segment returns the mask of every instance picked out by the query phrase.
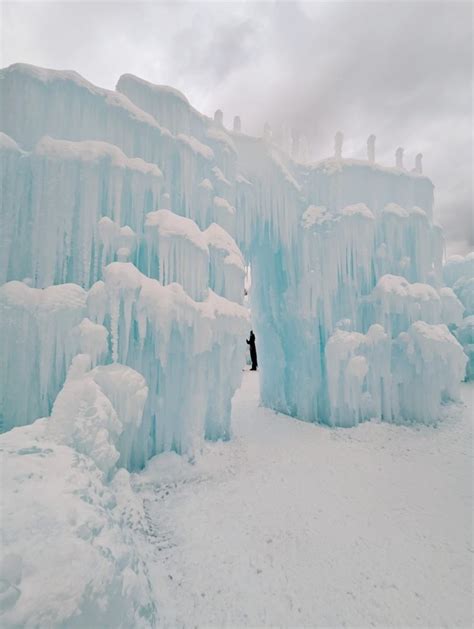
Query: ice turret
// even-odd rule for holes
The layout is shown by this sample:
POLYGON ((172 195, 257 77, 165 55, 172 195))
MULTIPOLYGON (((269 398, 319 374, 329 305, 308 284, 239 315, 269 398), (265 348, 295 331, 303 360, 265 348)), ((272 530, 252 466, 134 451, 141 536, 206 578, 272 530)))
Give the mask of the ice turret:
POLYGON ((368 160, 371 164, 375 162, 375 145, 376 137, 373 133, 368 137, 367 144, 367 156, 368 160))
POLYGON ((234 117, 233 126, 233 131, 237 133, 240 133, 241 131, 241 120, 240 116, 236 116, 234 117))
POLYGON ((415 172, 419 173, 417 174, 422 174, 423 170, 422 165, 422 161, 423 155, 420 153, 419 152, 416 156, 415 161, 415 172))
POLYGON ((403 169, 403 158, 404 150, 402 147, 398 147, 395 154, 396 162, 396 167, 402 169, 403 169))
POLYGON ((223 125, 223 114, 222 110, 218 109, 217 109, 214 114, 214 120, 215 124, 222 127, 223 125))
POLYGON ((344 137, 343 132, 339 131, 335 134, 334 149, 334 154, 337 160, 342 158, 342 149, 344 137))

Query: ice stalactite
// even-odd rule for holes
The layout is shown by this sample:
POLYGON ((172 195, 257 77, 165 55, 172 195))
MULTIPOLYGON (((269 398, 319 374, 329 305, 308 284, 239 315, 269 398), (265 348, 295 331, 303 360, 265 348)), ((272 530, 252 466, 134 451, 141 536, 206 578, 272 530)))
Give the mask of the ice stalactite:
POLYGON ((230 300, 241 304, 243 302, 244 292, 245 267, 243 257, 234 239, 221 227, 213 222, 204 233, 208 244, 210 257, 209 280, 210 287, 218 294, 230 300))
POLYGON ((168 210, 159 210, 148 214, 145 223, 146 241, 147 274, 158 279, 164 285, 176 282, 182 285, 185 290, 193 299, 201 301, 206 298, 209 281, 208 271, 209 265, 209 253, 206 239, 194 221, 184 217, 180 217, 168 210))
POLYGON ((208 434, 206 426, 210 423, 221 426, 221 432, 213 430, 213 439, 230 435, 230 401, 232 392, 240 377, 244 348, 239 340, 248 327, 248 315, 244 308, 216 295, 210 289, 206 301, 196 302, 187 295, 179 284, 161 285, 158 281, 144 276, 133 265, 114 262, 106 268, 104 284, 99 285, 89 302, 90 310, 100 314, 96 322, 111 321, 113 360, 126 364, 143 374, 149 389, 149 395, 145 412, 146 421, 130 447, 130 460, 133 468, 142 465, 153 454, 170 449, 191 453, 200 437, 208 434), (94 305, 105 301, 105 309, 94 305), (225 370, 224 363, 232 357, 225 370))
MULTIPOLYGON (((28 287, 21 282, 9 282, 0 289, 0 315, 2 323, 0 349, 10 369, 2 371, 0 410, 4 429, 30 423, 39 415, 49 415, 54 400, 64 383, 69 365, 76 354, 88 357, 77 361, 70 371, 71 382, 89 371, 103 392, 110 398, 124 426, 124 436, 119 440, 120 430, 114 438, 118 454, 113 462, 107 445, 100 467, 114 465, 116 461, 130 469, 138 469, 155 453, 172 449, 191 455, 201 438, 227 438, 230 434, 230 400, 240 380, 244 349, 241 340, 247 331, 249 314, 243 307, 209 291, 204 301, 196 302, 176 283, 165 286, 141 273, 130 263, 112 262, 104 271, 104 279, 92 287, 88 293, 76 285, 57 285, 43 290, 28 287), (136 406, 126 384, 134 382, 129 367, 144 375, 149 391, 143 423, 136 406), (121 371, 106 363, 112 362, 122 364, 121 371), (91 370, 98 363, 106 364, 91 370)), ((82 381, 77 396, 79 402, 93 386, 82 381)), ((225 260, 215 259, 215 269, 226 264, 225 260)), ((114 423, 113 416, 105 409, 109 421, 114 423)), ((72 431, 77 423, 71 413, 72 431)), ((206 250, 206 274, 209 260, 206 250)), ((77 386, 70 383, 65 391, 77 386)))
MULTIPOLYGON (((132 234, 124 228, 142 231, 144 213, 157 206, 163 182, 162 173, 156 165, 147 163, 138 158, 129 159, 117 147, 101 142, 68 142, 44 137, 30 153, 23 153, 21 165, 4 183, 2 189, 6 200, 18 190, 29 191, 18 195, 22 203, 12 215, 2 214, 8 222, 7 238, 2 239, 2 254, 6 261, 0 270, 0 282, 31 277, 35 286, 44 287, 54 283, 75 282, 87 288, 99 278, 104 259, 110 262, 118 248, 119 236, 111 232, 114 224, 123 226, 120 236, 124 246, 133 248, 132 234)), ((14 208, 13 204, 7 203, 9 208, 14 208)))
POLYGON ((443 275, 445 283, 449 286, 453 287, 458 280, 462 278, 470 278, 474 277, 474 251, 465 256, 455 255, 449 257, 443 267, 443 275))
POLYGON ((120 77, 116 87, 117 92, 125 96, 143 111, 148 113, 164 127, 175 135, 180 133, 195 137, 200 138, 209 119, 193 108, 186 97, 178 90, 168 86, 156 85, 130 74, 125 74, 120 77))
POLYGON ((328 366, 329 394, 331 409, 331 421, 339 425, 352 425, 364 419, 375 417, 386 421, 432 423, 438 419, 442 402, 446 399, 457 399, 458 384, 465 370, 466 358, 461 346, 444 325, 431 325, 421 321, 417 321, 392 341, 381 325, 372 325, 366 335, 338 330, 329 340, 326 347, 328 366), (426 399, 419 393, 428 389, 432 394, 426 399))
POLYGON ((466 380, 474 380, 474 315, 469 315, 462 320, 455 332, 456 337, 462 346, 468 358, 468 361, 466 369, 466 380))
POLYGON ((419 283, 410 284, 404 277, 389 275, 384 275, 380 279, 368 299, 374 309, 371 318, 381 324, 393 337, 404 331, 413 323, 419 320, 432 324, 443 323, 447 325, 459 323, 462 317, 463 306, 450 289, 443 289, 439 292, 433 287, 427 284, 419 283))
POLYGON ((77 334, 72 332, 83 320, 86 315, 86 291, 74 284, 51 286, 43 290, 30 287, 22 282, 12 281, 0 286, 0 354, 5 368, 0 369, 0 414, 4 430, 30 423, 37 417, 48 415, 52 404, 65 379, 66 373, 73 356, 83 349, 84 330, 79 329, 77 334))

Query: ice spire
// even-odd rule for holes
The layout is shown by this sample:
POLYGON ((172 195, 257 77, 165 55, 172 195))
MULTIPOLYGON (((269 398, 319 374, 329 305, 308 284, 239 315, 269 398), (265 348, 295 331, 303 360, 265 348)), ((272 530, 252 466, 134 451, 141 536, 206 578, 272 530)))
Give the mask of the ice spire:
POLYGON ((367 142, 367 154, 368 160, 371 164, 375 162, 375 145, 376 137, 373 133, 368 137, 367 142))
POLYGON ((235 115, 237 116, 234 117, 233 126, 233 131, 236 132, 240 133, 241 131, 241 121, 240 116, 235 115))
POLYGON ((271 141, 272 137, 272 132, 270 124, 267 122, 265 122, 263 136, 266 141, 271 141))
POLYGON ((402 169, 403 169, 403 158, 404 148, 400 147, 398 147, 395 154, 396 160, 396 167, 402 169))
POLYGON ((343 133, 339 130, 335 135, 335 145, 334 143, 335 156, 338 160, 342 158, 342 149, 344 137, 343 133))
POLYGON ((422 165, 422 161, 423 155, 420 153, 418 153, 415 158, 415 172, 422 174, 423 170, 422 165))
POLYGON ((215 111, 214 118, 214 122, 218 125, 223 126, 223 114, 222 110, 219 109, 215 111))

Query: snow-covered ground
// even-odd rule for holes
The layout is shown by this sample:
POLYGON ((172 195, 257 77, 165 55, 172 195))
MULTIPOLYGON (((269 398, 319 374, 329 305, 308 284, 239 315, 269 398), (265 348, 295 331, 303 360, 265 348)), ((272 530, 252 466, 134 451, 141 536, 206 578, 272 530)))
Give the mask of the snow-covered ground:
POLYGON ((234 437, 230 442, 209 444, 193 466, 172 454, 154 458, 144 472, 134 477, 133 483, 146 504, 148 534, 139 541, 156 594, 160 626, 178 627, 211 626, 430 626, 468 627, 472 622, 472 415, 474 386, 462 385, 466 408, 452 407, 437 427, 411 427, 371 422, 348 429, 333 429, 306 424, 258 406, 258 374, 245 372, 244 381, 233 402, 234 437))

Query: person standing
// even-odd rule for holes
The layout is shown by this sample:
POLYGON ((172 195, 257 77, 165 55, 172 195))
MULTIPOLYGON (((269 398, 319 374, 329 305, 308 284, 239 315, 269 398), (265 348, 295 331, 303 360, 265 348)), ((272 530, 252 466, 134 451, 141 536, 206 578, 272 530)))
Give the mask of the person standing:
POLYGON ((249 346, 251 361, 252 365, 250 370, 252 371, 256 371, 258 366, 257 359, 257 355, 255 341, 255 336, 252 329, 251 329, 250 333, 250 337, 246 341, 249 346))

